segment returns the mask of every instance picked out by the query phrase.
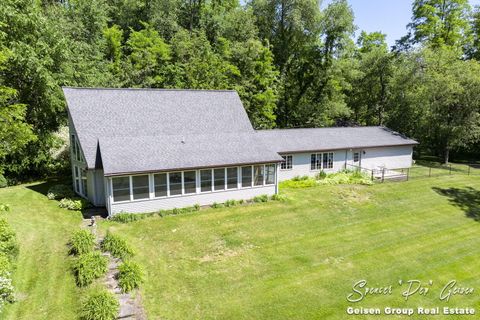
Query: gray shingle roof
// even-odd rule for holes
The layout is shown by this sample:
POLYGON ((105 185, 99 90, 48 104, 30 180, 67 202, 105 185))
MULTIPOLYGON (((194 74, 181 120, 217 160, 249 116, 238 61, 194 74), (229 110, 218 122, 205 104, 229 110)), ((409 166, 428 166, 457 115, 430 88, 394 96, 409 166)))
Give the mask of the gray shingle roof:
POLYGON ((283 160, 278 154, 269 150, 262 143, 258 143, 258 136, 253 133, 228 133, 206 134, 163 136, 109 137, 99 139, 105 176, 130 172, 144 172, 192 168, 237 165, 254 163, 277 162, 283 160))
POLYGON ((385 127, 376 126, 374 127, 343 127, 321 128, 289 129, 259 130, 256 132, 270 148, 275 151, 280 153, 329 150, 387 146, 410 145, 418 144, 419 143, 385 127))
POLYGON ((216 161, 226 161, 221 164, 236 163, 275 161, 279 159, 277 154, 265 147, 261 139, 256 136, 238 95, 235 91, 207 90, 131 89, 69 88, 63 88, 72 122, 89 168, 98 167, 97 146, 100 146, 101 159, 106 173, 145 171, 187 167, 192 165, 192 157, 198 157, 194 164, 200 166, 210 166, 216 161), (195 143, 177 144, 180 136, 188 137, 191 142, 195 134, 199 136, 195 143), (239 135, 237 139, 232 141, 231 146, 216 146, 217 143, 229 144, 223 137, 239 135), (250 144, 242 147, 241 143, 250 144), (188 154, 189 150, 196 155, 188 154), (241 155, 234 153, 245 152, 241 155))

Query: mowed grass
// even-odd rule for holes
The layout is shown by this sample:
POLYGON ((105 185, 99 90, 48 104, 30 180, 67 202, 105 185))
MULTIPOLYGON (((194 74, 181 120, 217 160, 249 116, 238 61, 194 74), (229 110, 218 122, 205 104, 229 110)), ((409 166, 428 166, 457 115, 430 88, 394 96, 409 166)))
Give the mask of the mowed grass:
MULTIPOLYGON (((480 223, 474 219, 480 210, 480 178, 463 175, 453 175, 369 186, 343 185, 281 190, 289 199, 285 202, 272 202, 232 208, 202 210, 201 212, 163 218, 155 217, 124 225, 112 222, 102 222, 101 227, 122 235, 136 248, 136 260, 144 266, 146 280, 141 289, 142 297, 149 319, 345 319, 347 306, 364 307, 468 307, 480 308, 478 292, 468 296, 454 296, 448 303, 439 300, 440 289, 451 279, 457 280, 459 284, 480 290, 479 272, 480 268, 480 223), (393 295, 371 296, 356 304, 347 302, 346 297, 352 290, 353 282, 366 278, 369 286, 393 286, 393 295), (406 285, 399 286, 398 280, 419 279, 426 285, 429 280, 434 281, 427 296, 412 296, 407 302, 400 296, 406 285)), ((376 319, 402 317, 375 316, 376 319)), ((368 319, 372 316, 357 316, 361 319, 368 319)))
POLYGON ((20 248, 14 280, 18 301, 13 304, 6 306, 0 317, 2 319, 76 319, 79 301, 78 292, 69 268, 66 244, 73 230, 79 228, 81 220, 80 214, 58 208, 58 201, 49 201, 43 193, 47 190, 47 184, 33 184, 35 185, 13 187, 0 189, 0 203, 9 204, 11 211, 6 215, 8 220, 16 232, 20 248))

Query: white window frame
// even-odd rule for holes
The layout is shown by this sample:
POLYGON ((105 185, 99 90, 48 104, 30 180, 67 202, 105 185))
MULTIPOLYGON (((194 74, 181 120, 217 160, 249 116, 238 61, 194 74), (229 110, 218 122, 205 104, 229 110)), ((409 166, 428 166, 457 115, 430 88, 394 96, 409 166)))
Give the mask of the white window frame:
POLYGON ((283 171, 292 170, 293 168, 293 155, 291 154, 287 154, 289 155, 281 155, 282 158, 284 158, 284 162, 283 160, 280 164, 280 170, 283 171), (285 163, 285 168, 282 168, 282 167, 285 163), (287 160, 290 159, 290 161, 287 160), (291 165, 288 165, 289 164, 291 165))
POLYGON ((335 164, 334 157, 335 152, 324 152, 320 153, 311 153, 310 156, 310 171, 330 170, 334 169, 334 162, 335 164), (328 164, 325 168, 324 164, 324 160, 323 162, 324 155, 327 155, 327 165, 328 163, 329 165, 330 161, 329 155, 331 154, 331 168, 328 164), (312 168, 312 156, 315 155, 315 168, 312 168), (319 159, 321 160, 319 162, 318 158, 319 159))

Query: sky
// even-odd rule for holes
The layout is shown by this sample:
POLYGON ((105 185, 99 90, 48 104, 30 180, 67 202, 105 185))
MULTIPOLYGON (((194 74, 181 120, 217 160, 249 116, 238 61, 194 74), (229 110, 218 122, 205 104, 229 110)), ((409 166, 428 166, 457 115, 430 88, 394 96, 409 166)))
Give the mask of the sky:
MULTIPOLYGON (((387 43, 391 46, 395 44, 395 41, 399 39, 407 33, 406 26, 411 20, 411 6, 412 0, 348 0, 354 12, 355 18, 355 23, 358 28, 356 32, 357 37, 363 29, 368 32, 380 31, 387 35, 387 43)), ((480 0, 470 0, 471 6, 480 5, 480 0)), ((324 0, 321 7, 323 8, 331 2, 331 0, 324 0)))

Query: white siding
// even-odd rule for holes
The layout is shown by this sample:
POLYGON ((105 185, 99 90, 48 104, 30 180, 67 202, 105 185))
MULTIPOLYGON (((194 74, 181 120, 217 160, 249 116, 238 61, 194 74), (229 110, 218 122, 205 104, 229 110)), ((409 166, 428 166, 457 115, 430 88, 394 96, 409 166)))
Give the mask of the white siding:
MULTIPOLYGON (((233 190, 213 192, 201 194, 183 195, 169 197, 140 200, 110 204, 110 215, 118 213, 122 211, 136 213, 154 212, 154 211, 192 206, 196 204, 203 205, 209 205, 215 202, 222 203, 228 200, 233 200, 250 199, 256 196, 265 194, 270 195, 275 194, 275 185, 266 186, 249 188, 233 190)), ((113 197, 109 197, 110 201, 113 197)))
POLYGON ((373 169, 377 169, 383 167, 390 169, 405 168, 409 168, 412 164, 412 146, 396 146, 394 147, 390 147, 372 148, 364 149, 361 155, 361 166, 366 168, 373 169))
POLYGON ((87 173, 88 197, 89 201, 95 206, 105 206, 105 194, 104 179, 103 170, 99 169, 94 170, 88 170, 87 173))
MULTIPOLYGON (((326 172, 336 172, 345 169, 345 164, 354 165, 359 165, 364 168, 375 169, 383 167, 390 169, 407 168, 412 165, 412 146, 395 146, 393 147, 385 147, 361 149, 329 151, 334 153, 334 160, 333 169, 323 170, 326 172), (360 156, 360 161, 356 163, 353 162, 353 152, 358 152, 360 156)), ((292 155, 292 169, 283 170, 279 169, 278 174, 278 180, 281 181, 291 179, 297 176, 314 176, 321 170, 311 170, 311 154, 316 152, 309 152, 307 153, 294 153, 288 155, 292 155)))
MULTIPOLYGON (((281 181, 291 179, 297 176, 305 176, 305 175, 313 177, 321 170, 311 170, 311 154, 316 152, 311 152, 307 153, 299 153, 287 154, 292 156, 292 169, 287 169, 285 170, 279 169, 278 174, 278 180, 281 181)), ((324 170, 326 173, 339 171, 345 169, 345 150, 339 150, 335 151, 325 151, 334 153, 334 159, 333 168, 324 170)), ((287 155, 286 153, 281 155, 287 155)), ((317 153, 321 153, 320 151, 317 153)))

